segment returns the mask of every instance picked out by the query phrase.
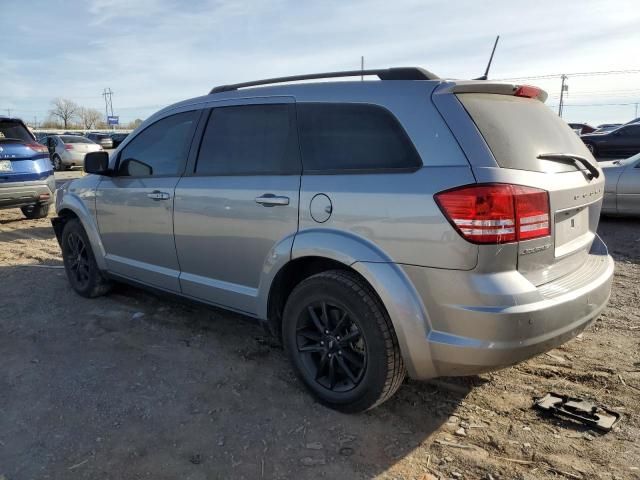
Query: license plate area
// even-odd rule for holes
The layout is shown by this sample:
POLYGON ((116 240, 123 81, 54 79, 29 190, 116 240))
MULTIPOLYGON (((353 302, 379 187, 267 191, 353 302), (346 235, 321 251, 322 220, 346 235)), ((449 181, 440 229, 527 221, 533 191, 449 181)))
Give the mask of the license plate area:
POLYGON ((584 206, 555 213, 555 256, 560 257, 577 250, 583 248, 593 240, 593 235, 589 229, 589 206, 584 206))
POLYGON ((12 164, 10 160, 0 160, 0 172, 12 172, 13 170, 12 164))

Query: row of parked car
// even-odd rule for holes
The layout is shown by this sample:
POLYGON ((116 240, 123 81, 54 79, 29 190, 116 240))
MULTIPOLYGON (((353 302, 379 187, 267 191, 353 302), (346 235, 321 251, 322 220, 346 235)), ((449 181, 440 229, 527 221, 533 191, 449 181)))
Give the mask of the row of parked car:
POLYGON ((612 157, 617 158, 630 156, 640 152, 640 116, 624 124, 604 124, 594 127, 585 123, 569 123, 569 125, 581 138, 587 147, 595 157, 612 157))
POLYGON ((47 147, 52 164, 56 170, 70 169, 76 166, 81 167, 84 165, 84 158, 87 153, 104 149, 109 149, 116 148, 129 135, 126 133, 109 133, 89 132, 83 135, 72 132, 66 132, 62 134, 41 133, 36 135, 38 142, 47 147))

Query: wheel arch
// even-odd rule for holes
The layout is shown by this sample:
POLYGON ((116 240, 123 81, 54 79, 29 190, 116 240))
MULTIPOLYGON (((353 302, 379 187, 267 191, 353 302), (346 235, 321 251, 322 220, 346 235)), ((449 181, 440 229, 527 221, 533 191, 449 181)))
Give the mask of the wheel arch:
POLYGON ((428 335, 431 330, 426 310, 413 284, 400 266, 392 262, 390 258, 376 246, 365 239, 344 232, 321 229, 324 231, 305 231, 295 236, 291 250, 290 260, 283 263, 277 271, 273 274, 259 307, 259 317, 265 319, 270 332, 280 339, 281 333, 282 313, 287 299, 294 287, 306 278, 323 271, 336 269, 350 271, 356 274, 377 295, 389 316, 398 340, 401 352, 409 375, 415 378, 427 378, 436 376, 427 342, 428 335))
POLYGON ((105 250, 100 237, 94 215, 89 210, 81 199, 66 192, 61 202, 57 207, 57 217, 52 220, 57 237, 60 242, 62 230, 67 222, 74 218, 79 220, 86 233, 91 245, 97 265, 100 270, 106 270, 105 254, 105 250))

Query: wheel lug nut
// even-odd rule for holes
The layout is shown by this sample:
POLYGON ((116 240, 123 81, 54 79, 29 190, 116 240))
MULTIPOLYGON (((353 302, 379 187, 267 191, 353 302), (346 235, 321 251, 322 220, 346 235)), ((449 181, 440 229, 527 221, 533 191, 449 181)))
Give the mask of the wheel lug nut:
POLYGON ((337 336, 336 339, 339 340, 342 338, 339 336, 337 336))
POLYGON ((329 334, 329 331, 327 330, 325 330, 325 334, 329 334))
POLYGON ((338 352, 339 355, 342 355, 342 351, 340 349, 338 352))
POLYGON ((329 356, 327 357, 332 358, 332 354, 331 353, 327 355, 329 356))
POLYGON ((324 341, 321 341, 320 344, 323 345, 324 345, 324 341))

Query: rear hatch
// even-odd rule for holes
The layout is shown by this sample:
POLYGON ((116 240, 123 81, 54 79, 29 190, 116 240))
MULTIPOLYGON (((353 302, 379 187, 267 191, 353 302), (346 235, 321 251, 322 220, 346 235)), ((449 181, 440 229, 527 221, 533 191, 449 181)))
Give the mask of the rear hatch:
POLYGON ((604 177, 595 160, 575 132, 544 103, 547 94, 534 87, 476 82, 454 82, 444 87, 441 98, 434 97, 434 101, 463 146, 478 182, 519 185, 530 187, 548 192, 548 231, 545 235, 530 239, 519 238, 516 248, 505 249, 505 255, 512 254, 518 270, 535 285, 544 284, 574 271, 585 263, 596 233, 604 190, 604 177), (465 115, 455 108, 464 108, 465 115))
POLYGON ((38 143, 21 121, 17 119, 0 119, 0 188, 4 184, 45 179, 52 174, 52 167, 46 147, 38 143))

